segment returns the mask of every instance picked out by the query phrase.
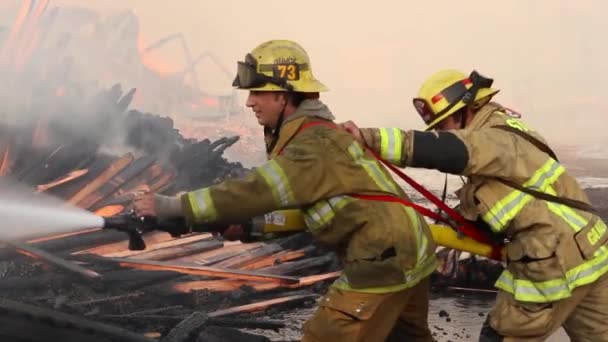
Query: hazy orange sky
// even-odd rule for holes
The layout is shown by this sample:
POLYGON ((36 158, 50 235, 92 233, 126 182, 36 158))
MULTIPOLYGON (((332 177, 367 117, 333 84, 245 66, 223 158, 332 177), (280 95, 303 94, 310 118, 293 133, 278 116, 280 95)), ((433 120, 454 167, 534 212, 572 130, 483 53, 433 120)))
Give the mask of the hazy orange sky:
MULTIPOLYGON (((420 84, 431 73, 442 68, 460 68, 468 72, 473 68, 495 79, 495 86, 502 90, 496 100, 523 113, 526 120, 553 141, 568 144, 579 142, 608 142, 607 123, 608 106, 604 100, 608 95, 608 50, 605 46, 608 29, 603 17, 608 10, 608 1, 521 0, 507 1, 416 1, 382 0, 376 1, 314 0, 290 2, 283 1, 207 0, 52 0, 52 5, 75 5, 119 9, 130 8, 139 16, 143 33, 150 42, 174 32, 184 32, 194 54, 207 50, 211 51, 232 71, 238 59, 242 59, 246 52, 265 40, 283 38, 295 40, 307 49, 311 57, 315 75, 332 89, 322 96, 340 120, 354 119, 364 125, 398 125, 404 128, 421 128, 422 124, 415 114, 411 102, 420 84)), ((212 89, 229 89, 231 81, 210 70, 208 75, 201 75, 201 84, 212 89)), ((177 63, 182 63, 180 56, 169 45, 166 52, 177 63)))

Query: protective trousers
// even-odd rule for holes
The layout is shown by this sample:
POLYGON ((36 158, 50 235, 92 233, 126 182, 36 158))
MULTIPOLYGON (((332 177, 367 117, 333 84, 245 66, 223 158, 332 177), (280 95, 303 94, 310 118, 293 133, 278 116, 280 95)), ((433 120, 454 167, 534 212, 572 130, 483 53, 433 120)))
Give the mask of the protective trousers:
POLYGON ((392 293, 374 294, 340 290, 332 287, 321 300, 318 309, 311 319, 305 324, 302 342, 340 342, 344 341, 355 342, 384 342, 394 329, 399 335, 399 340, 418 342, 434 342, 427 323, 429 302, 430 280, 428 276, 412 288, 392 293))
POLYGON ((577 288, 572 292, 572 296, 566 299, 549 303, 525 303, 516 301, 511 294, 502 291, 498 294, 496 303, 489 315, 489 326, 485 326, 482 330, 480 340, 485 342, 496 341, 510 342, 515 341, 529 342, 544 341, 562 326, 573 342, 608 342, 608 273, 594 283, 577 288))

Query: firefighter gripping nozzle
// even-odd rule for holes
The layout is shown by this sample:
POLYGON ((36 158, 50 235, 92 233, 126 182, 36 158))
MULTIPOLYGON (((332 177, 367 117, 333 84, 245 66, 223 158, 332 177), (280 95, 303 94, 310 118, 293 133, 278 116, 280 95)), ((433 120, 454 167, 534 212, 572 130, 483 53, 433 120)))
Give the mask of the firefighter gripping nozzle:
POLYGON ((129 250, 144 250, 146 246, 144 241, 142 235, 148 232, 158 230, 167 232, 174 237, 179 237, 180 235, 189 233, 190 229, 186 225, 185 218, 179 217, 160 219, 156 217, 148 216, 139 216, 132 210, 126 213, 104 218, 104 229, 109 229, 121 231, 127 233, 129 237, 129 250))
POLYGON ((157 229, 157 223, 155 218, 138 216, 133 210, 126 213, 114 216, 104 218, 104 229, 111 229, 121 231, 127 233, 129 237, 129 250, 142 250, 146 248, 146 246, 142 236, 145 232, 157 229))

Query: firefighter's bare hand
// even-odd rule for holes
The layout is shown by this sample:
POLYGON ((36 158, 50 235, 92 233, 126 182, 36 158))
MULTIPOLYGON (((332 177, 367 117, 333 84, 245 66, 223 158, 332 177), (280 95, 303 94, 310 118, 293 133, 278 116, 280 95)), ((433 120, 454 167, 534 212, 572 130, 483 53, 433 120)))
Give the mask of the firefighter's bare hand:
POLYGON ((135 213, 139 216, 151 216, 156 217, 157 215, 156 203, 154 193, 148 192, 143 193, 139 193, 134 196, 133 201, 133 205, 135 213))
POLYGON ((240 224, 232 224, 226 228, 222 234, 223 238, 229 241, 234 241, 239 240, 243 236, 244 232, 243 226, 240 224))
POLYGON ((346 131, 354 137, 359 143, 364 145, 365 143, 364 139, 359 128, 354 122, 349 120, 349 121, 344 122, 338 124, 340 128, 346 131))

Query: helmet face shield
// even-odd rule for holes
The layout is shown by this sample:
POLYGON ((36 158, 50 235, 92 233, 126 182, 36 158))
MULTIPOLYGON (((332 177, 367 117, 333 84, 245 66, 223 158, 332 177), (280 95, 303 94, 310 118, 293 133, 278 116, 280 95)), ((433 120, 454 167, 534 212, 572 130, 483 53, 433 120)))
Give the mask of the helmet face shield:
POLYGON ((413 104, 416 110, 421 117, 422 119, 427 125, 431 123, 434 119, 436 115, 435 114, 429 103, 424 99, 422 98, 414 98, 413 100, 413 104))
MULTIPOLYGON (((276 85, 289 91, 293 91, 293 87, 283 78, 274 76, 272 77, 268 76, 257 71, 257 62, 251 54, 247 54, 244 62, 238 61, 237 64, 237 75, 232 85, 242 89, 248 89, 262 87, 269 83, 276 85)), ((290 76, 290 69, 286 65, 284 73, 290 76)), ((278 64, 275 68, 277 73, 281 72, 282 70, 278 64)), ((261 65, 263 68, 265 65, 261 65)), ((298 70, 295 67, 294 70, 298 70)))
POLYGON ((249 53, 246 57, 244 62, 240 61, 237 62, 237 75, 232 85, 241 88, 245 89, 263 86, 271 80, 271 78, 263 74, 259 74, 256 70, 257 64, 255 59, 249 53))

